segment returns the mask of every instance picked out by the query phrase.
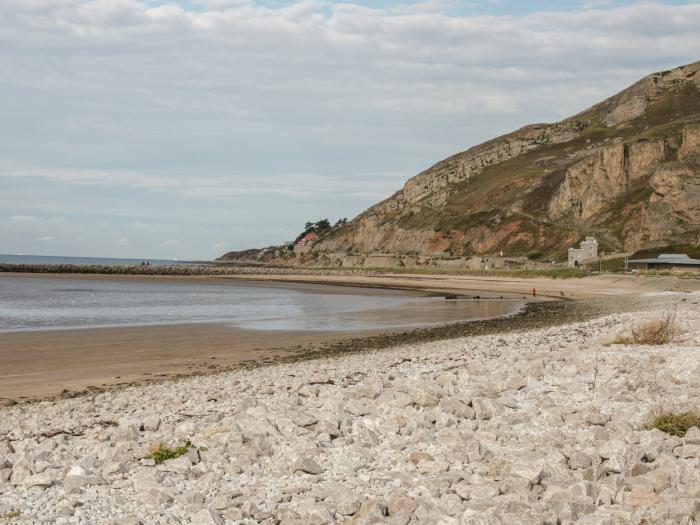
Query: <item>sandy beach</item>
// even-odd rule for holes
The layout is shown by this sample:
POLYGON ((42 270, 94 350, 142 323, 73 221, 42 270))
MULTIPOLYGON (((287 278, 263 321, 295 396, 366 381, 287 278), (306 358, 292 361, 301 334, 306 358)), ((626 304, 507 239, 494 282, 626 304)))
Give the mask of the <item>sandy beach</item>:
POLYGON ((268 276, 245 275, 224 277, 224 279, 259 280, 269 280, 279 282, 294 282, 323 283, 350 286, 374 286, 387 288, 459 293, 464 291, 518 294, 530 298, 534 287, 539 297, 554 299, 582 299, 598 297, 623 296, 635 297, 643 294, 672 291, 691 292, 700 290, 700 279, 683 279, 671 276, 639 276, 628 274, 591 276, 583 278, 555 279, 544 277, 523 278, 470 276, 471 275, 380 274, 336 277, 331 275, 308 275, 303 277, 290 275, 268 276))

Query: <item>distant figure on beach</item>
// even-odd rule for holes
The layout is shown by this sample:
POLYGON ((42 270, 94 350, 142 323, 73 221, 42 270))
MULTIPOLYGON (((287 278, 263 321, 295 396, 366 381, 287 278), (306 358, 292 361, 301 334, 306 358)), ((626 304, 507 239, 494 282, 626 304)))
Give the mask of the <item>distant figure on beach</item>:
POLYGON ((533 287, 532 292, 533 298, 537 297, 536 296, 536 288, 533 287))

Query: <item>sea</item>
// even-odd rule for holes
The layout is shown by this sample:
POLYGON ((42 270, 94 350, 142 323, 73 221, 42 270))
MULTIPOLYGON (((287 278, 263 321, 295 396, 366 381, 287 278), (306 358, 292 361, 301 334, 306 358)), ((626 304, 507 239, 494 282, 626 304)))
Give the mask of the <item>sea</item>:
MULTIPOLYGON (((517 312, 523 305, 522 298, 503 299, 482 297, 459 300, 447 300, 442 297, 428 297, 402 291, 382 290, 326 285, 231 282, 190 282, 182 280, 149 281, 133 279, 93 278, 77 276, 54 278, 34 275, 10 276, 0 274, 0 331, 24 331, 197 323, 213 323, 254 330, 317 331, 341 331, 392 330, 503 316, 517 312)), ((64 257, 63 261, 85 260, 64 257)))

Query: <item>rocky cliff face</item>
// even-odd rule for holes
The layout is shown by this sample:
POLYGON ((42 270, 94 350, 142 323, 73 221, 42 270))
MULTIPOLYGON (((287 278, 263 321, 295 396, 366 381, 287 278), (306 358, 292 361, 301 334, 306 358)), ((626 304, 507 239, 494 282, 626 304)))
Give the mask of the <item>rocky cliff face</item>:
POLYGON ((402 189, 319 241, 315 247, 317 252, 430 254, 434 255, 463 255, 496 253, 502 250, 510 254, 561 254, 566 247, 588 233, 596 233, 608 240, 609 248, 636 249, 680 242, 700 242, 700 61, 674 70, 650 75, 620 93, 575 116, 554 124, 531 125, 447 158, 408 180, 402 189))

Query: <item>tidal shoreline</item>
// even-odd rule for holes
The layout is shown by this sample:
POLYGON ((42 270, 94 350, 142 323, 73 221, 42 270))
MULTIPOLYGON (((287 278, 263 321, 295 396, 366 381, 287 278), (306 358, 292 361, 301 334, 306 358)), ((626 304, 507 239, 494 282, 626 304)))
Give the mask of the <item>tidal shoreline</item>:
POLYGON ((138 384, 167 381, 179 378, 312 360, 321 357, 339 357, 350 354, 371 352, 403 345, 414 345, 457 338, 535 329, 588 319, 608 313, 625 311, 636 303, 628 298, 579 301, 528 302, 520 313, 502 317, 453 323, 431 327, 405 330, 375 330, 361 333, 345 332, 320 332, 256 331, 211 324, 144 326, 70 330, 0 333, 0 358, 4 363, 0 384, 0 402, 7 404, 78 396, 138 384))

